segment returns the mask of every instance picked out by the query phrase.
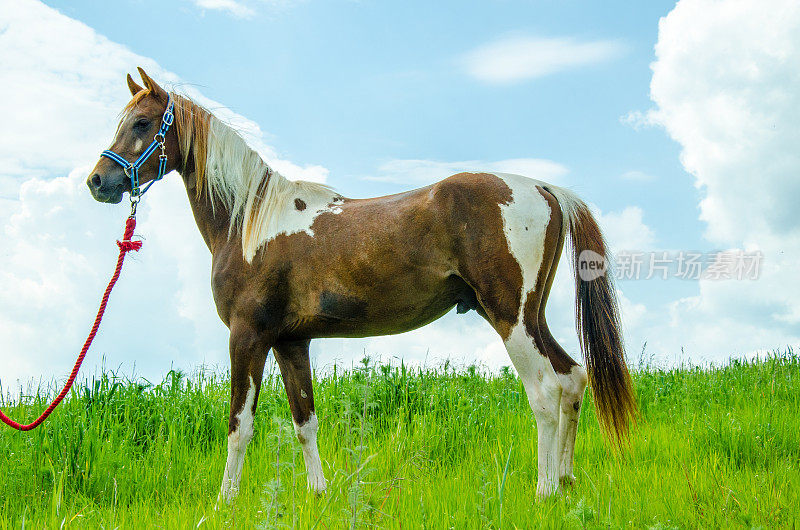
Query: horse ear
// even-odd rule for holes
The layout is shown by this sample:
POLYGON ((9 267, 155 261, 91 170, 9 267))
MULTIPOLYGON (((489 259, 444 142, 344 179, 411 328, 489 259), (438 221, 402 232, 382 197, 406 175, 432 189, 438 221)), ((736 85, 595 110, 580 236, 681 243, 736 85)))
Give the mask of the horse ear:
POLYGON ((133 79, 130 74, 127 74, 127 84, 132 95, 135 96, 139 91, 144 90, 143 88, 136 83, 133 79))
POLYGON ((141 67, 136 67, 143 81, 146 88, 150 90, 152 94, 161 99, 167 100, 168 96, 167 92, 151 79, 141 67))

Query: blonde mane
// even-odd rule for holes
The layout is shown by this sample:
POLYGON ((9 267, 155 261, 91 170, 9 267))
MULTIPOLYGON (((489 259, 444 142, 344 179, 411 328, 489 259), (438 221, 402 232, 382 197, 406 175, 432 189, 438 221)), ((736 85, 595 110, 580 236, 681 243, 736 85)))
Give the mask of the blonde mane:
POLYGON ((243 137, 233 128, 223 122, 209 111, 185 96, 173 95, 175 102, 175 114, 179 144, 183 159, 183 167, 187 167, 187 163, 193 163, 198 197, 206 192, 214 210, 220 205, 230 214, 230 235, 241 232, 243 254, 247 262, 251 261, 259 247, 272 236, 281 232, 281 217, 294 197, 300 196, 314 204, 328 204, 336 194, 329 186, 315 182, 289 180, 268 166, 256 151, 249 147, 243 137), (193 160, 187 160, 191 151, 193 160))

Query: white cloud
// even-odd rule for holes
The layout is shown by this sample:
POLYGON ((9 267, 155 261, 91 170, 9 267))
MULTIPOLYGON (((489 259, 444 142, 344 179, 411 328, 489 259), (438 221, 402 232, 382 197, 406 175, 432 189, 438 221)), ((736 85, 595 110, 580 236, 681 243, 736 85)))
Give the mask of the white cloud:
POLYGON ((558 163, 545 159, 523 158, 494 161, 483 161, 477 160, 444 162, 427 160, 411 159, 392 160, 383 164, 379 167, 379 175, 366 177, 367 180, 407 184, 429 184, 456 173, 467 171, 483 171, 520 174, 556 184, 568 171, 566 167, 558 163))
MULTIPOLYGON (((140 65, 166 85, 181 83, 178 77, 51 8, 31 0, 0 0, 4 20, 0 40, 0 111, 7 125, 0 130, 0 245, 0 377, 6 390, 18 379, 63 377, 69 370, 93 320, 99 299, 112 271, 117 251, 114 241, 119 238, 128 209, 95 203, 83 182, 100 152, 112 139, 119 111, 129 98, 124 76, 140 65)), ((189 370, 203 362, 227 367, 227 331, 216 314, 209 287, 210 256, 195 226, 179 175, 172 173, 154 187, 140 207, 137 232, 146 238, 143 251, 130 255, 86 364, 85 375, 104 358, 107 366, 152 377, 161 377, 172 365, 189 370)), ((271 165, 288 176, 324 181, 328 170, 320 166, 300 166, 279 158, 264 141, 259 125, 207 99, 190 87, 185 91, 242 130, 248 140, 271 165)))
POLYGON ((800 68, 800 4, 791 0, 772 2, 767 10, 761 2, 744 0, 721 2, 706 0, 681 0, 670 14, 660 21, 650 94, 657 107, 646 115, 647 120, 661 125, 682 146, 681 161, 704 196, 700 204, 702 218, 707 224, 706 236, 712 244, 724 248, 736 247, 764 252, 761 278, 756 281, 700 281, 698 295, 673 302, 662 323, 653 322, 649 333, 653 347, 674 352, 684 345, 690 353, 716 359, 761 349, 770 349, 800 342, 800 286, 796 271, 800 256, 800 218, 796 213, 800 187, 800 128, 800 68))
POLYGON ((595 210, 598 221, 613 252, 624 250, 636 250, 643 251, 652 250, 655 238, 654 231, 643 222, 644 212, 639 206, 629 206, 618 212, 611 212, 604 214, 595 210))
POLYGON ((624 173, 620 176, 621 179, 633 182, 651 182, 657 179, 654 175, 637 170, 631 170, 624 173))
POLYGON ((226 12, 235 17, 245 19, 253 18, 257 14, 259 7, 266 6, 273 10, 280 10, 305 1, 306 0, 192 0, 194 4, 204 10, 210 10, 226 12))
POLYGON ((481 46, 469 52, 462 57, 462 65, 469 75, 481 81, 500 84, 517 82, 541 77, 572 68, 608 61, 620 55, 624 49, 620 42, 610 40, 582 41, 572 38, 547 38, 524 36, 516 36, 503 38, 481 46))
POLYGON ((243 18, 249 18, 255 15, 255 11, 251 8, 246 6, 235 0, 194 0, 195 4, 199 7, 206 9, 225 11, 236 17, 243 18))
POLYGON ((624 115, 619 118, 620 123, 627 125, 637 131, 639 131, 657 125, 652 116, 652 112, 642 112, 637 110, 633 110, 624 115))

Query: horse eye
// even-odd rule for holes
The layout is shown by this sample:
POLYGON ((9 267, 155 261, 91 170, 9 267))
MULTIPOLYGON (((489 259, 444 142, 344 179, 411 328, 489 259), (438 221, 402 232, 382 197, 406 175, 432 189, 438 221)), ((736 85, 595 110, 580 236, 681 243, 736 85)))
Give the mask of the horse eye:
POLYGON ((137 129, 142 130, 147 128, 150 124, 150 120, 146 119, 142 118, 144 119, 140 119, 134 124, 134 128, 137 129))

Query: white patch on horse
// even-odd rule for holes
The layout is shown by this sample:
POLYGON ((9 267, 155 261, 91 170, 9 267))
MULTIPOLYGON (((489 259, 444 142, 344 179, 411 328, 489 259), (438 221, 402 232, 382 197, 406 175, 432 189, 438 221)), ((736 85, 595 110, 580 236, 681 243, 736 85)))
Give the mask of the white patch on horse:
POLYGON ((142 151, 143 145, 143 140, 139 139, 137 139, 134 145, 134 152, 138 153, 142 151))
POLYGON ((512 189, 512 202, 500 206, 503 222, 504 234, 510 251, 520 266, 523 278, 519 312, 516 323, 505 342, 508 353, 522 381, 536 419, 538 438, 538 474, 537 495, 545 497, 557 491, 559 466, 562 456, 558 451, 559 409, 562 389, 555 372, 548 358, 537 349, 534 339, 526 330, 524 322, 524 308, 528 296, 540 296, 535 290, 538 274, 543 262, 546 230, 551 218, 550 206, 537 188, 545 183, 517 175, 495 174, 512 189))
POLYGON ((236 416, 239 425, 228 435, 228 455, 219 498, 227 503, 234 498, 238 492, 242 469, 247 447, 253 436, 253 406, 255 398, 255 386, 250 376, 250 383, 244 404, 236 416))
MULTIPOLYGON (((290 235, 295 233, 304 232, 313 237, 314 233, 311 227, 318 216, 326 212, 337 214, 342 212, 341 208, 333 205, 334 195, 328 192, 321 196, 307 193, 299 189, 290 188, 283 192, 284 197, 279 200, 275 200, 269 213, 263 206, 252 224, 249 223, 249 217, 245 217, 243 232, 247 237, 243 243, 245 260, 250 262, 259 248, 278 236, 282 234, 290 235), (307 206, 302 210, 298 210, 295 206, 294 199, 301 199, 307 206)), ((286 180, 286 183, 296 184, 294 182, 286 180)))
POLYGON ((319 183, 289 180, 270 168, 255 150, 250 148, 238 132, 212 115, 209 120, 206 163, 206 185, 213 202, 220 201, 231 214, 231 234, 240 228, 242 235, 243 257, 250 263, 259 248, 279 235, 305 232, 313 237, 312 225, 316 217, 324 212, 341 213, 341 208, 334 205, 339 196, 328 186, 319 183), (306 204, 306 208, 298 210, 293 203, 299 198, 306 204), (268 176, 266 186, 261 185, 268 176))
POLYGON ((317 441, 318 421, 316 414, 312 412, 308 420, 302 425, 293 422, 295 431, 302 448, 307 474, 307 482, 309 488, 318 493, 324 492, 327 486, 318 449, 317 441))

